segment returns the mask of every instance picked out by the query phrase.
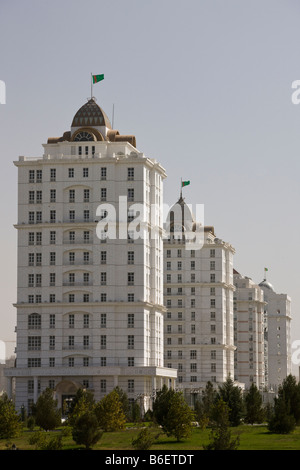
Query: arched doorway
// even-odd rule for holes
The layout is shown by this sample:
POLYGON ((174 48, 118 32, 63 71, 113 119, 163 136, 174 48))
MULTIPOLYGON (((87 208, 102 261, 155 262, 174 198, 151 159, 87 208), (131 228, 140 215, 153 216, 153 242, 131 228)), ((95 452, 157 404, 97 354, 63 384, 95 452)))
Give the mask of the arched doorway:
POLYGON ((63 380, 59 382, 55 388, 55 394, 58 401, 58 406, 61 408, 63 417, 67 416, 70 406, 72 401, 75 396, 78 389, 82 388, 82 384, 78 382, 70 380, 63 380))

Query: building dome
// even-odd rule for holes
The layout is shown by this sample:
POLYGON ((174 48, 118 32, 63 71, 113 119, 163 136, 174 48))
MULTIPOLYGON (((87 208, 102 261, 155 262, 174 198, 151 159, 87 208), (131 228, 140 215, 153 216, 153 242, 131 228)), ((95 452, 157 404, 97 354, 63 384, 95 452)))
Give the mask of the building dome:
POLYGON ((265 287, 270 290, 274 292, 275 292, 273 285, 264 279, 259 285, 259 287, 265 287))
POLYGON ((104 126, 111 129, 111 124, 107 116, 100 106, 96 103, 94 99, 92 98, 79 109, 76 113, 74 117, 72 122, 71 127, 91 127, 104 126))
POLYGON ((181 195, 179 200, 172 206, 168 214, 167 219, 167 226, 170 233, 177 233, 177 234, 181 233, 195 231, 196 225, 193 214, 188 206, 185 202, 181 195))

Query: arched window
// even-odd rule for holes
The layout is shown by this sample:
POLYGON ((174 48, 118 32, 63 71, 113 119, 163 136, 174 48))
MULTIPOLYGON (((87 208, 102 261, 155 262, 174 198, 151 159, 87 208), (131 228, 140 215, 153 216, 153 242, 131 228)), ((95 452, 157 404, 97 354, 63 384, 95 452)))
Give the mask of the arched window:
POLYGON ((41 327, 41 315, 37 313, 33 313, 28 316, 28 328, 31 329, 40 329, 41 327))

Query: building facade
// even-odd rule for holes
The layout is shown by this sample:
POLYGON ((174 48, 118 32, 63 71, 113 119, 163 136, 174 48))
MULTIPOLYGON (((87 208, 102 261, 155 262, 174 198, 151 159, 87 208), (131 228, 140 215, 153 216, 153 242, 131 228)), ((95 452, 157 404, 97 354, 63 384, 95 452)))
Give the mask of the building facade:
POLYGON ((181 196, 179 201, 171 208, 167 222, 169 227, 168 234, 164 241, 164 288, 166 312, 164 325, 165 331, 165 364, 171 368, 176 368, 178 372, 177 387, 183 391, 192 405, 195 397, 206 385, 209 380, 216 386, 224 382, 228 376, 234 377, 233 296, 234 287, 233 282, 233 257, 235 250, 231 245, 216 237, 213 227, 199 227, 181 196), (191 227, 191 231, 196 233, 203 229, 203 247, 194 249, 186 236, 186 223, 191 227))
POLYGON ((253 282, 250 278, 243 276, 234 269, 233 277, 235 286, 234 299, 234 342, 236 346, 235 357, 235 379, 245 384, 246 389, 255 384, 261 391, 265 386, 265 369, 264 312, 265 307, 264 294, 261 288, 253 282))
POLYGON ((265 279, 258 286, 263 290, 266 303, 264 313, 266 321, 266 329, 265 340, 267 380, 268 387, 276 393, 279 386, 288 375, 292 373, 291 350, 291 322, 292 318, 291 309, 291 298, 286 294, 277 294, 272 284, 265 279))
POLYGON ((79 109, 72 122, 71 129, 59 138, 49 138, 42 157, 35 158, 21 157, 15 163, 18 173, 18 286, 16 307, 17 311, 17 365, 6 374, 15 381, 16 407, 28 407, 37 400, 39 393, 48 386, 54 390, 60 406, 75 394, 78 388, 92 389, 97 401, 118 385, 125 391, 131 401, 138 399, 148 408, 155 393, 164 384, 174 387, 176 376, 176 370, 164 367, 163 300, 163 277, 162 202, 165 171, 160 164, 137 150, 135 136, 121 135, 113 129, 105 113, 92 98, 79 109))

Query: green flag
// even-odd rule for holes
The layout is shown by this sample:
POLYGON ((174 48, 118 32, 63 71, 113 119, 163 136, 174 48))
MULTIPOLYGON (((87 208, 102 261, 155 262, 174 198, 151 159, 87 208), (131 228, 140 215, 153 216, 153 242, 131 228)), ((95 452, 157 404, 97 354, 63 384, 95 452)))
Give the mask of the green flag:
POLYGON ((102 80, 104 80, 104 74, 99 74, 101 75, 92 75, 93 83, 93 84, 97 83, 102 80))
POLYGON ((182 187, 186 186, 190 184, 190 181, 182 181, 182 187))
POLYGON ((268 268, 264 268, 265 271, 268 271, 268 268))

